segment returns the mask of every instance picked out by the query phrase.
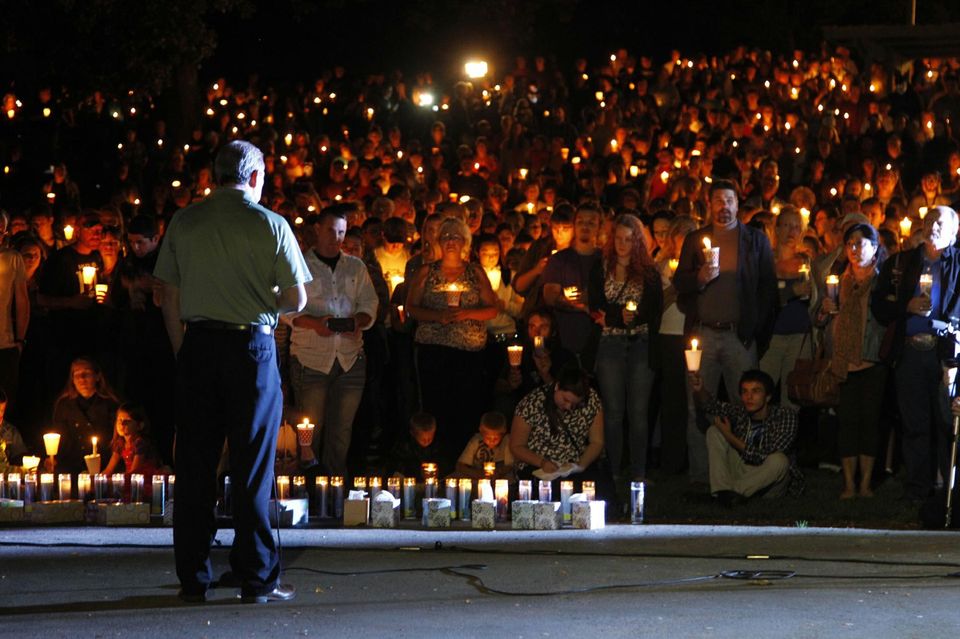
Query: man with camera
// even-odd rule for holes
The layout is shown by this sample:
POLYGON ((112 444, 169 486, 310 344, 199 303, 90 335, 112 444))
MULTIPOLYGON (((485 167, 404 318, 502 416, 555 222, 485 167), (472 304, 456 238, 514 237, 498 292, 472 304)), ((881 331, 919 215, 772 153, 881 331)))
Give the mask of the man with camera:
POLYGON ((313 446, 324 474, 345 476, 347 453, 350 445, 353 421, 362 396, 366 375, 362 331, 370 327, 377 313, 378 298, 364 262, 340 251, 347 227, 345 211, 337 204, 323 209, 311 223, 314 239, 312 248, 304 254, 313 280, 307 284, 307 303, 302 313, 287 316, 283 319, 292 325, 290 379, 299 414, 316 422, 321 436, 314 439, 313 446))

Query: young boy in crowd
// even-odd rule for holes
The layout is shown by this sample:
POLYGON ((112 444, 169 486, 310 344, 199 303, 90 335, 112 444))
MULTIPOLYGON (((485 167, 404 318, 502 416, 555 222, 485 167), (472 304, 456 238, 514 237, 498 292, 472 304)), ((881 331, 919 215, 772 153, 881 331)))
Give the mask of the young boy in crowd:
POLYGON ((442 447, 436 441, 437 424, 433 416, 424 412, 417 412, 411 416, 409 424, 409 435, 398 443, 394 450, 390 460, 389 474, 407 477, 420 477, 422 473, 422 464, 427 463, 435 463, 438 467, 438 477, 443 477, 450 473, 450 465, 442 451, 442 447))
POLYGON ((484 464, 492 462, 496 464, 494 478, 503 478, 512 476, 513 466, 513 460, 509 445, 509 437, 506 419, 502 413, 493 411, 485 413, 481 418, 479 432, 470 439, 457 462, 456 471, 457 476, 477 479, 485 477, 484 464))

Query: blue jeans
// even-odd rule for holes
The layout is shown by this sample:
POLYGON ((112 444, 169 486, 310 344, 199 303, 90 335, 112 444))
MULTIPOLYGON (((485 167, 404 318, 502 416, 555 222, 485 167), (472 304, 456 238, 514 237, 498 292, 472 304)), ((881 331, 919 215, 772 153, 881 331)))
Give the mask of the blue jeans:
POLYGON ((644 337, 629 338, 624 336, 603 336, 600 340, 597 354, 596 373, 604 414, 604 440, 614 476, 620 475, 623 460, 624 418, 629 422, 629 433, 630 477, 635 478, 645 478, 648 443, 648 408, 655 373, 648 366, 649 343, 644 337))
POLYGON ((277 436, 282 414, 282 399, 274 336, 254 331, 216 330, 189 325, 177 361, 176 400, 176 482, 173 530, 177 574, 185 592, 197 595, 208 588, 213 578, 209 553, 216 530, 214 511, 217 488, 216 473, 225 438, 228 442, 235 536, 230 556, 231 569, 241 582, 243 595, 259 595, 270 591, 276 586, 280 571, 277 549, 270 529, 268 513, 274 478, 274 462, 277 436))
MULTIPOLYGON (((740 341, 736 332, 732 330, 719 330, 700 326, 698 330, 703 352, 701 362, 700 374, 703 380, 705 389, 716 397, 722 375, 729 400, 734 403, 739 403, 739 377, 747 370, 757 368, 757 354, 755 341, 748 348, 740 341)), ((708 481, 708 461, 704 431, 697 426, 697 409, 694 402, 690 400, 689 407, 687 437, 690 468, 689 472, 691 481, 708 481)))
POLYGON ((314 453, 320 461, 323 472, 330 475, 346 476, 347 472, 346 460, 351 441, 353 421, 361 400, 366 379, 366 360, 362 352, 349 371, 344 371, 336 360, 328 374, 303 366, 295 357, 291 358, 291 384, 293 388, 299 413, 317 421, 318 432, 313 441, 314 453))

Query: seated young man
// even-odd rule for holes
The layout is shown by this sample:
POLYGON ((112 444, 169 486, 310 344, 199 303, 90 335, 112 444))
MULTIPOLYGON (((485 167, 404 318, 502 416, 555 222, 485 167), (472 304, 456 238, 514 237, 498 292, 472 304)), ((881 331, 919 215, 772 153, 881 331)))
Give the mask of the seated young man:
POLYGON ((771 376, 759 370, 746 370, 739 380, 740 403, 719 402, 706 390, 699 373, 689 373, 694 400, 699 408, 716 417, 706 434, 711 494, 725 505, 733 505, 760 492, 772 498, 788 492, 799 495, 803 488, 803 476, 797 465, 793 449, 797 434, 798 416, 795 410, 780 406, 771 406, 775 386, 771 376))
POLYGON ((507 424, 505 416, 499 412, 492 411, 484 414, 481 418, 479 432, 470 439, 459 458, 456 465, 456 474, 461 477, 477 479, 486 477, 484 465, 491 462, 496 464, 494 478, 508 478, 512 476, 513 466, 513 459, 509 447, 509 435, 507 431, 507 424))

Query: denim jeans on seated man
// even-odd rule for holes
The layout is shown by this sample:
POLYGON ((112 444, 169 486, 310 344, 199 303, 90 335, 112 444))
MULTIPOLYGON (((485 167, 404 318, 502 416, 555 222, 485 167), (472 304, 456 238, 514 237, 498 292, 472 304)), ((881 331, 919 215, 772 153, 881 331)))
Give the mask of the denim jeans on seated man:
POLYGON ((366 376, 366 359, 361 354, 347 372, 343 370, 339 361, 335 361, 329 373, 325 373, 305 367, 294 357, 291 361, 291 382, 297 402, 297 408, 304 415, 317 420, 318 432, 313 441, 313 450, 321 464, 322 471, 327 474, 343 476, 347 475, 346 460, 351 441, 353 421, 362 397, 366 376))

